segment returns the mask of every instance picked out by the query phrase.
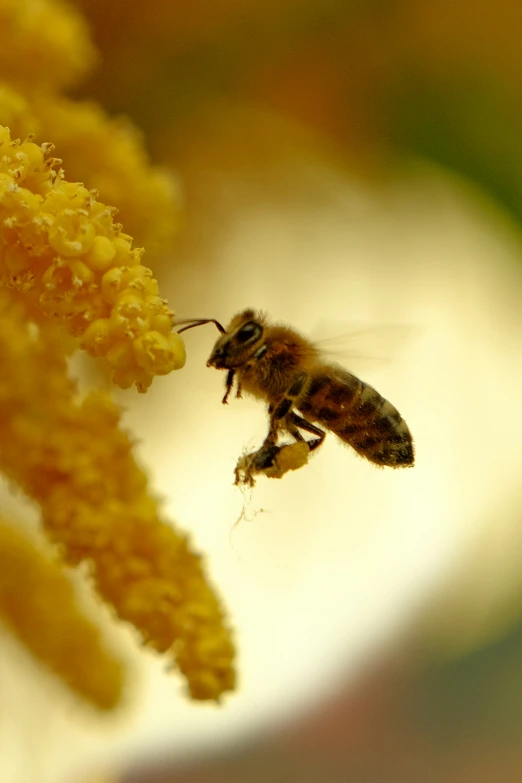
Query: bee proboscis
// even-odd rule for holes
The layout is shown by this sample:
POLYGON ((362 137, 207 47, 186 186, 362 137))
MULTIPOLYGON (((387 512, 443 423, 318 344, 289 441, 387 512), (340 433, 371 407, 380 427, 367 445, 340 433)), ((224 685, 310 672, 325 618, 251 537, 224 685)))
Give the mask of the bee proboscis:
POLYGON ((372 387, 338 365, 325 360, 317 346, 291 327, 270 323, 265 315, 252 309, 246 309, 234 317, 225 330, 216 319, 193 319, 180 331, 209 322, 213 322, 221 333, 206 365, 227 371, 226 388, 223 403, 227 403, 235 381, 237 385, 236 397, 240 397, 243 391, 268 403, 269 432, 259 450, 241 458, 236 468, 236 483, 253 484, 256 472, 279 478, 288 470, 304 465, 303 450, 305 443, 309 453, 316 451, 330 430, 360 455, 377 465, 396 468, 412 466, 414 462, 413 442, 408 426, 395 407, 372 387), (279 443, 286 435, 294 440, 290 443, 279 443), (305 439, 303 432, 312 437, 305 439))

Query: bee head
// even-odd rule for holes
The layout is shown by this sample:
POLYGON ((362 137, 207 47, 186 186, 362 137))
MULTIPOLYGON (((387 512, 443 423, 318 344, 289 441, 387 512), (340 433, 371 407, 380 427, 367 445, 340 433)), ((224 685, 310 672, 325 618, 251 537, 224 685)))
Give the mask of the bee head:
POLYGON ((232 320, 224 334, 220 336, 215 345, 207 364, 218 369, 232 369, 240 366, 250 359, 256 352, 261 344, 264 331, 264 320, 261 314, 249 309, 235 316, 232 320))

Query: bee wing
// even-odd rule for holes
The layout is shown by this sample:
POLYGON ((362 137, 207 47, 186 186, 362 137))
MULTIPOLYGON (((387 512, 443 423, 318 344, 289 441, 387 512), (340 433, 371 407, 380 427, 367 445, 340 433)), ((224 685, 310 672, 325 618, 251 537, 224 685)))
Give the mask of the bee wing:
POLYGON ((409 344, 419 336, 419 329, 410 324, 382 324, 369 326, 354 323, 350 324, 323 320, 318 323, 314 330, 313 342, 325 357, 351 366, 358 365, 365 367, 376 364, 380 365, 399 361, 406 351, 409 344))

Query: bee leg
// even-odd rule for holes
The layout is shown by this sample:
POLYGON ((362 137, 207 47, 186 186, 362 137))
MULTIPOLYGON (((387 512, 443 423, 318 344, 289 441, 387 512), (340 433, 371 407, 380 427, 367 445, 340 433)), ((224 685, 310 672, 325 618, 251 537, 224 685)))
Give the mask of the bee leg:
POLYGON ((295 426, 293 432, 288 429, 292 409, 303 388, 308 376, 306 373, 302 373, 295 379, 285 395, 276 405, 270 404, 268 411, 270 418, 270 425, 269 432, 263 444, 262 449, 268 448, 277 442, 278 434, 281 430, 286 430, 297 440, 304 440, 300 435, 295 436, 295 426))
POLYGON ((282 448, 274 445, 267 448, 262 448, 256 452, 245 455, 239 459, 235 469, 235 485, 247 485, 253 487, 255 483, 254 476, 257 473, 261 473, 269 469, 273 466, 275 459, 282 448))
POLYGON ((264 446, 276 442, 278 430, 285 429, 297 440, 303 440, 294 425, 290 430, 289 424, 293 415, 291 411, 300 396, 309 376, 304 372, 297 375, 292 382, 281 401, 275 405, 270 405, 269 409, 270 421, 270 430, 264 446))
POLYGON ((274 418, 274 405, 270 404, 268 408, 268 412, 270 421, 269 430, 267 435, 260 449, 255 453, 260 453, 271 448, 276 444, 278 437, 278 422, 274 418))
POLYGON ((305 464, 308 453, 318 447, 324 439, 326 433, 295 414, 292 409, 298 400, 309 377, 307 373, 301 373, 295 378, 285 394, 276 404, 270 404, 268 410, 270 424, 268 433, 261 447, 255 452, 246 455, 238 461, 235 473, 236 484, 254 485, 254 474, 263 473, 269 477, 281 478, 288 470, 295 470, 305 464), (309 450, 305 450, 305 456, 302 449, 296 454, 296 444, 288 444, 276 445, 280 433, 285 431, 297 441, 301 443, 305 442, 309 450), (318 436, 314 440, 306 441, 299 431, 299 428, 318 436))
POLYGON ((236 395, 236 399, 240 399, 242 396, 242 389, 241 382, 242 381, 238 380, 237 385, 236 395))
POLYGON ((286 422, 286 428, 289 434, 297 441, 301 442, 305 440, 296 426, 289 421, 286 422))
POLYGON ((322 430, 318 427, 312 424, 302 417, 292 412, 288 418, 288 424, 317 436, 316 439, 309 441, 309 450, 312 451, 318 448, 323 442, 326 436, 326 432, 322 430))
POLYGON ((269 431, 259 451, 263 451, 270 448, 275 445, 278 439, 278 429, 277 422, 272 421, 271 419, 269 431))
POLYGON ((279 422, 274 416, 274 405, 270 404, 268 410, 270 421, 269 431, 261 447, 256 451, 245 455, 239 459, 235 469, 235 485, 243 485, 254 486, 255 482, 254 478, 254 474, 262 472, 273 466, 274 460, 280 452, 281 447, 276 445, 278 437, 279 426, 279 422))
POLYGON ((231 392, 234 380, 235 370, 231 368, 227 373, 225 385, 226 385, 226 391, 224 396, 222 400, 222 404, 228 404, 228 398, 231 392))

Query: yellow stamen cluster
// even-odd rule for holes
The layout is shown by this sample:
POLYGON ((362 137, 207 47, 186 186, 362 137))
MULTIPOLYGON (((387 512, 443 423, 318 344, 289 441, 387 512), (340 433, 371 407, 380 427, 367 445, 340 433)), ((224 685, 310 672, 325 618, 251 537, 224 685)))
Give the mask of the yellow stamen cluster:
POLYGON ((58 155, 66 161, 68 178, 98 190, 102 201, 118 208, 118 218, 138 243, 146 246, 149 255, 170 250, 181 223, 181 198, 178 180, 172 173, 158 166, 151 166, 147 158, 140 134, 127 120, 109 118, 101 107, 93 103, 75 102, 63 97, 37 94, 30 97, 0 81, 0 119, 10 130, 13 138, 26 138, 32 133, 43 139, 52 139, 58 155))
POLYGON ((145 475, 134 460, 130 438, 118 427, 120 413, 108 397, 95 392, 79 403, 74 396, 75 390, 67 376, 65 360, 60 351, 60 336, 51 324, 30 325, 25 301, 17 294, 0 289, 0 468, 40 504, 45 528, 52 539, 60 545, 64 559, 70 563, 87 562, 100 595, 114 607, 119 617, 134 624, 146 644, 171 656, 187 679, 192 697, 198 699, 217 699, 234 685, 233 649, 220 606, 206 581, 200 557, 191 550, 187 538, 160 520, 156 502, 147 492, 145 475))
POLYGON ((113 220, 114 210, 97 201, 96 194, 77 183, 66 182, 62 170, 56 171, 57 160, 47 157, 49 145, 38 146, 31 141, 11 141, 9 130, 0 126, 0 282, 32 296, 47 316, 61 321, 72 335, 80 337, 80 343, 92 356, 104 356, 112 368, 114 382, 126 389, 134 383, 140 391, 145 391, 155 375, 163 375, 183 366, 185 359, 184 345, 179 335, 172 331, 173 314, 161 298, 151 271, 141 264, 141 250, 132 248, 132 241, 113 220))
POLYGON ((118 208, 118 218, 138 243, 146 247, 148 254, 158 253, 171 248, 181 223, 181 192, 179 180, 169 171, 149 164, 139 132, 128 120, 122 118, 110 119, 100 107, 93 103, 73 102, 64 98, 53 100, 35 100, 34 109, 40 120, 43 136, 53 140, 58 155, 69 162, 67 170, 70 177, 98 190, 103 201, 118 208))
MULTIPOLYGON (((117 616, 135 625, 144 644, 163 653, 184 673, 193 699, 217 699, 234 685, 233 648, 220 604, 206 580, 201 557, 192 551, 188 538, 161 520, 156 501, 148 494, 146 477, 133 458, 131 440, 119 427, 120 413, 108 397, 95 392, 81 401, 66 372, 66 351, 79 345, 93 356, 106 358, 116 384, 145 391, 154 377, 183 366, 186 357, 180 336, 172 332, 173 314, 159 294, 152 272, 141 264, 141 252, 113 218, 118 209, 129 231, 154 252, 168 250, 179 224, 180 198, 175 179, 148 163, 139 136, 128 123, 110 119, 94 104, 76 103, 58 94, 89 68, 95 56, 82 17, 60 0, 0 0, 0 374, 0 469, 39 505, 46 531, 68 564, 84 563, 100 595, 113 607, 117 616), (60 167, 60 159, 48 157, 54 146, 33 144, 34 134, 57 144, 57 152, 67 160, 68 181, 60 167)), ((72 688, 106 709, 118 700, 122 674, 119 664, 104 654, 95 631, 81 619, 68 580, 36 549, 0 525, 0 618, 72 688)))
POLYGON ((59 155, 68 161, 68 177, 99 191, 102 201, 117 208, 121 220, 138 243, 146 246, 149 253, 169 251, 181 223, 181 200, 179 182, 172 172, 149 163, 140 134, 128 120, 109 118, 100 106, 94 103, 72 101, 59 94, 63 87, 71 85, 90 69, 97 57, 84 20, 74 7, 60 0, 0 0, 0 123, 10 128, 14 139, 35 135, 41 139, 52 139, 59 155))
POLYGON ((26 90, 57 89, 69 86, 87 71, 95 61, 96 57, 84 20, 72 7, 58 0, 0 0, 0 27, 2 43, 0 47, 0 72, 6 81, 23 86, 26 90))
POLYGON ((101 709, 112 709, 119 703, 122 691, 124 670, 120 661, 105 649, 98 629, 84 613, 71 581, 60 564, 25 534, 0 519, 0 615, 3 623, 49 668, 79 695, 101 709))

